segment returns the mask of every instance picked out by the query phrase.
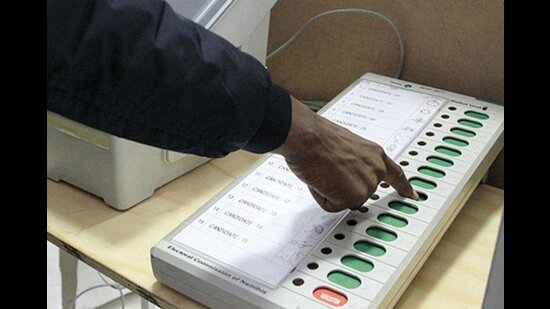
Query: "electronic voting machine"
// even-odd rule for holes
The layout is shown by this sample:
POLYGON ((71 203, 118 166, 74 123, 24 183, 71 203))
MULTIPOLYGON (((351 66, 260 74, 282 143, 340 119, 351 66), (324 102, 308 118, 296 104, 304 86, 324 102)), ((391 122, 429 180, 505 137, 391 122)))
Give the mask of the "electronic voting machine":
MULTIPOLYGON (((119 210, 126 210, 151 196, 156 189, 209 161, 209 158, 162 149, 115 136, 71 120, 47 110, 47 177, 55 181, 64 181, 100 197, 110 206, 119 210)), ((269 27, 270 11, 276 0, 166 0, 177 14, 183 15, 224 38, 261 62, 265 63, 269 27)))
POLYGON ((217 308, 386 308, 394 305, 487 171, 503 146, 504 107, 474 98, 374 74, 365 74, 319 111, 322 116, 365 138, 381 144, 389 156, 402 166, 410 182, 420 195, 418 202, 400 196, 388 185, 382 182, 374 195, 358 210, 327 213, 317 205, 304 184, 288 168, 283 157, 273 154, 266 155, 240 177, 150 249, 154 274, 160 282, 210 307, 217 308))

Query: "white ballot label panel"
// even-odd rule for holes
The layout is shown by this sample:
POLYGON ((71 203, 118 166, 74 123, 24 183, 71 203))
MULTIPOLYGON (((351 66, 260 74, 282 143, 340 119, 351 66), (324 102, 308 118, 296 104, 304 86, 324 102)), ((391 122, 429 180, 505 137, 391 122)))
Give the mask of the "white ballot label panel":
MULTIPOLYGON (((172 238, 178 243, 223 265, 233 271, 272 288, 277 287, 324 239, 348 212, 329 213, 320 208, 311 195, 306 185, 291 172, 282 156, 274 154, 240 180, 220 198, 215 201, 172 238)), ((363 80, 321 115, 364 138, 381 144, 389 156, 395 159, 408 144, 419 134, 447 100, 442 97, 421 93, 367 80, 363 80)))

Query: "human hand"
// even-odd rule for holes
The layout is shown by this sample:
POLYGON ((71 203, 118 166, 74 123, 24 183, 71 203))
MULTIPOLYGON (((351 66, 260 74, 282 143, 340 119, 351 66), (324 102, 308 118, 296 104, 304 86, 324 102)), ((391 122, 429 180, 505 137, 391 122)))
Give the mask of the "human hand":
POLYGON ((371 141, 365 139, 338 125, 316 114, 292 96, 292 117, 290 130, 285 143, 273 152, 283 155, 289 167, 299 179, 307 185, 312 195, 322 208, 329 212, 337 212, 347 208, 352 209, 358 209, 375 191, 380 182, 384 181, 393 186, 400 195, 417 200, 418 196, 408 181, 401 167, 388 157, 381 146, 371 141))

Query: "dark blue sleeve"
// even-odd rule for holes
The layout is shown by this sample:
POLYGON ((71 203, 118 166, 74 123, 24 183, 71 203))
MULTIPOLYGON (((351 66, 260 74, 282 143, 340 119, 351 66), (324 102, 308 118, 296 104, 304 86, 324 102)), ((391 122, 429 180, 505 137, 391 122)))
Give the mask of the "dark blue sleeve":
POLYGON ((260 153, 271 151, 285 142, 290 125, 291 113, 290 96, 286 90, 272 82, 264 66, 253 57, 239 50, 227 41, 197 24, 176 14, 167 3, 160 0, 48 0, 47 11, 47 108, 51 111, 92 127, 114 135, 165 149, 211 157, 220 157, 239 149, 260 153))

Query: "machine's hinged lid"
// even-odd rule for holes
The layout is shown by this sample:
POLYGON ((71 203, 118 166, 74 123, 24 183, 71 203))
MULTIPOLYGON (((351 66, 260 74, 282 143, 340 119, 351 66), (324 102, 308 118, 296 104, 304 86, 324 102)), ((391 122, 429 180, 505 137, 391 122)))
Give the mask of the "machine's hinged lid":
POLYGON ((236 46, 239 47, 247 41, 251 34, 268 15, 276 0, 165 0, 171 5, 175 12, 200 24, 206 28, 223 37, 236 46))
POLYGON ((167 0, 176 12, 200 24, 206 28, 210 28, 230 5, 235 0, 167 0))

